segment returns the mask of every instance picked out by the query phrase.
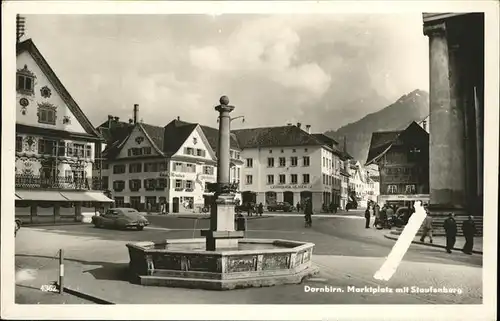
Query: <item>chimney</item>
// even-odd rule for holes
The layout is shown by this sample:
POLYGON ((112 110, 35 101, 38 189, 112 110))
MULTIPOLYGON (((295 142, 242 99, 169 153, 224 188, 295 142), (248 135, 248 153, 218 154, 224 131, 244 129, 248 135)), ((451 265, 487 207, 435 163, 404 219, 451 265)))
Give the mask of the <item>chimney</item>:
POLYGON ((298 122, 296 126, 300 129, 302 124, 298 122))
POLYGON ((294 124, 290 123, 287 123, 287 126, 292 126, 294 124))
POLYGON ((133 119, 129 119, 129 124, 133 124, 134 123, 133 119))
POLYGON ((108 115, 108 128, 110 128, 111 130, 113 120, 113 116, 112 115, 108 115))
POLYGON ((117 122, 118 122, 120 118, 118 117, 114 117, 114 121, 117 122))
POLYGON ((306 132, 309 134, 311 134, 311 125, 306 125, 306 132))
POLYGON ((26 18, 21 16, 18 13, 16 16, 16 42, 18 43, 20 42, 20 38, 24 36, 25 32, 25 28, 26 18))
POLYGON ((134 104, 133 115, 133 123, 136 124, 138 120, 139 106, 138 104, 134 104))
POLYGON ((427 131, 427 122, 425 119, 422 123, 422 126, 425 131, 427 131))
POLYGON ((180 116, 177 116, 177 121, 180 121, 180 116))

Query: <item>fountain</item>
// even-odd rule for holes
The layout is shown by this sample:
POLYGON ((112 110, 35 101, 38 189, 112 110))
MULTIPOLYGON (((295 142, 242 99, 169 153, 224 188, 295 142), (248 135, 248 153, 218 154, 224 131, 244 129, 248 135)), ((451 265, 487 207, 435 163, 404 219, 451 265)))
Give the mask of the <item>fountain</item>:
POLYGON ((215 108, 219 113, 219 133, 217 182, 210 187, 215 193, 214 203, 211 207, 210 229, 201 231, 203 238, 193 239, 175 239, 156 242, 140 242, 127 244, 130 258, 129 269, 134 279, 143 285, 194 288, 217 290, 227 290, 240 288, 270 286, 281 284, 299 284, 306 278, 318 273, 318 268, 312 265, 311 261, 314 243, 275 239, 252 239, 244 238, 244 231, 235 231, 235 216, 234 189, 229 180, 230 162, 230 113, 235 107, 230 105, 227 96, 221 96, 219 105, 215 108))

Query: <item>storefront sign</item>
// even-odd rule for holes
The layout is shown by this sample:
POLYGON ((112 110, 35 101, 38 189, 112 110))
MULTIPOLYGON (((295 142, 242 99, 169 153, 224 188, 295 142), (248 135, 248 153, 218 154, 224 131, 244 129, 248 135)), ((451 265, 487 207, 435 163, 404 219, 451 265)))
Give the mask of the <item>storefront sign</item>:
POLYGON ((309 190, 313 187, 312 186, 311 184, 302 184, 288 185, 284 184, 282 185, 273 185, 269 188, 274 189, 296 189, 309 190))
POLYGON ((398 194, 396 195, 381 195, 379 196, 379 200, 390 201, 420 201, 418 200, 425 201, 429 201, 431 197, 427 194, 407 194, 409 195, 402 194, 398 194))
POLYGON ((203 181, 206 180, 214 180, 214 176, 208 175, 199 175, 198 178, 203 181))
POLYGON ((175 173, 171 173, 164 171, 166 172, 160 172, 159 175, 161 177, 180 178, 185 178, 185 175, 183 174, 175 173))

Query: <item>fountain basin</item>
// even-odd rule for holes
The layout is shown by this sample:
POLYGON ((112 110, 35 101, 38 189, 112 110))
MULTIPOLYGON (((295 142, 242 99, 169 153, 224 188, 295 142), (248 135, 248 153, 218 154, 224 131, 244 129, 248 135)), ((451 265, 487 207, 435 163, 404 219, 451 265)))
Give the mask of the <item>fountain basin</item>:
POLYGON ((205 238, 198 239, 176 239, 157 242, 140 242, 127 244, 130 258, 129 269, 134 279, 143 285, 176 287, 195 288, 214 290, 226 290, 251 287, 258 287, 282 284, 296 284, 301 283, 303 279, 314 275, 319 272, 318 268, 312 265, 311 261, 314 244, 287 240, 263 239, 240 239, 237 249, 223 249, 215 251, 205 251, 205 238))

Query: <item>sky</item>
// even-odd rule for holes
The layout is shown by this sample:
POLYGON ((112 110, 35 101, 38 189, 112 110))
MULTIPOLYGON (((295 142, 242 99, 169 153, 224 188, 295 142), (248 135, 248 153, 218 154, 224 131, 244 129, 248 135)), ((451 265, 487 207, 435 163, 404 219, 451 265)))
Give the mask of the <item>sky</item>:
POLYGON ((132 117, 133 104, 140 104, 139 118, 146 123, 163 126, 176 117, 186 121, 216 126, 217 114, 214 108, 222 95, 227 95, 235 108, 231 116, 245 116, 245 123, 232 124, 232 129, 249 127, 278 126, 298 122, 311 125, 314 132, 336 129, 381 109, 395 101, 401 96, 417 89, 428 90, 428 39, 422 34, 422 13, 375 14, 355 14, 244 15, 240 14, 205 15, 26 15, 26 38, 32 39, 67 89, 93 124, 97 126, 106 120, 108 115, 116 116, 125 121, 132 117))

